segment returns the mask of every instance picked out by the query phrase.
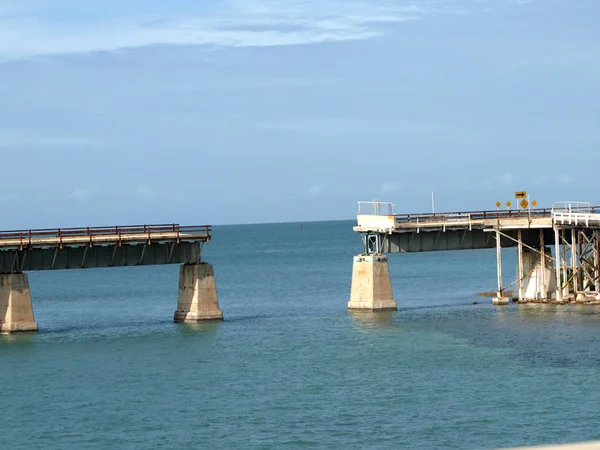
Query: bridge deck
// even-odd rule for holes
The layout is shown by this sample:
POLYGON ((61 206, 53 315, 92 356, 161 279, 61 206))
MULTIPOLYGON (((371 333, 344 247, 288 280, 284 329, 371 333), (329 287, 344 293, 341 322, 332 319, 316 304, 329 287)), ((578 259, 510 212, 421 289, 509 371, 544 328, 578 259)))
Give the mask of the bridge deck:
POLYGON ((483 211, 391 215, 387 216, 379 215, 358 215, 358 226, 353 229, 358 232, 399 233, 408 233, 426 231, 435 231, 501 229, 551 228, 556 224, 562 226, 600 226, 600 207, 591 207, 584 212, 574 211, 559 211, 551 209, 513 210, 483 211))
POLYGON ((555 240, 554 228, 558 229, 579 228, 600 230, 600 207, 589 207, 582 209, 545 209, 478 211, 443 213, 387 215, 375 214, 361 214, 357 215, 358 223, 354 230, 366 236, 365 245, 384 252, 412 252, 493 248, 496 244, 493 231, 497 230, 501 231, 502 248, 517 245, 517 233, 521 233, 523 241, 527 246, 539 246, 543 239, 544 245, 553 245, 555 240), (366 244, 370 238, 374 244, 366 244))
POLYGON ((211 227, 207 225, 199 226, 187 226, 183 227, 176 224, 170 225, 146 225, 118 227, 96 227, 30 230, 8 231, 0 232, 0 251, 12 249, 35 248, 48 248, 68 246, 75 247, 85 245, 116 245, 159 242, 208 242, 211 238, 211 227))
POLYGON ((148 225, 117 227, 96 227, 10 231, 0 232, 0 273, 16 273, 32 270, 46 270, 169 264, 196 263, 200 261, 202 244, 211 240, 211 229, 209 225, 184 227, 176 224, 169 225, 148 225))

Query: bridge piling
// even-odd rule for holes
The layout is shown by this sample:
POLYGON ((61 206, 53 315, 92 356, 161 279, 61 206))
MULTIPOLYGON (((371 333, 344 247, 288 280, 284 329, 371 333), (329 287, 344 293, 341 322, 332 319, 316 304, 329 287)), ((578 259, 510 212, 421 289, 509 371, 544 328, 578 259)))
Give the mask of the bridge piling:
POLYGON ((532 302, 547 302, 551 300, 551 294, 555 293, 558 283, 555 277, 556 271, 549 247, 540 247, 540 249, 535 249, 523 252, 523 261, 525 277, 524 276, 525 294, 519 301, 523 303, 532 302))
POLYGON ((180 269, 179 292, 177 309, 174 314, 174 321, 178 323, 191 323, 209 321, 223 321, 223 315, 219 305, 213 266, 206 263, 199 263, 195 264, 183 264, 180 269))
POLYGON ((497 276, 498 286, 497 295, 492 301, 494 305, 505 305, 509 304, 510 299, 504 296, 503 288, 502 269, 502 256, 501 233, 497 229, 495 234, 496 242, 497 269, 497 276))
POLYGON ((351 296, 348 306, 348 310, 379 311, 384 311, 397 310, 397 304, 393 297, 387 257, 380 254, 370 254, 366 255, 359 255, 354 258, 351 291, 351 296))
POLYGON ((517 249, 518 255, 518 301, 523 301, 525 297, 524 280, 524 276, 523 246, 522 231, 520 228, 517 232, 518 240, 518 245, 517 249))
POLYGON ((561 252, 560 231, 556 226, 554 229, 555 241, 555 266, 556 288, 556 292, 555 297, 557 302, 560 303, 564 302, 563 295, 563 284, 565 281, 561 281, 561 269, 562 265, 561 258, 561 252))
MULTIPOLYGON (((548 287, 546 283, 546 275, 547 265, 546 250, 544 238, 544 230, 541 229, 539 230, 540 236, 541 264, 540 265, 541 281, 540 298, 543 302, 548 300, 548 287)), ((549 264, 552 264, 551 260, 549 264)), ((550 268, 553 269, 553 266, 550 268)), ((549 271, 552 273, 552 270, 549 271)))
POLYGON ((24 332, 38 332, 38 325, 34 318, 28 278, 26 274, 19 273, 13 274, 0 274, 0 334, 6 334, 24 332))

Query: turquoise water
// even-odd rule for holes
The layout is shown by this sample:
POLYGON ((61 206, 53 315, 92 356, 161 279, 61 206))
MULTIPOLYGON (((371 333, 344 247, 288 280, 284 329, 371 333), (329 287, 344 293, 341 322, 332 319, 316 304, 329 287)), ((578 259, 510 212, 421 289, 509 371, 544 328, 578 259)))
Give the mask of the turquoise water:
MULTIPOLYGON (((600 346, 600 308, 592 306, 522 306, 495 307, 474 293, 495 289, 495 251, 450 252, 390 255, 390 269, 399 312, 374 314, 347 312, 353 255, 361 251, 361 243, 350 222, 262 225, 215 227, 215 240, 205 248, 205 259, 214 264, 225 322, 193 326, 172 324, 178 281, 178 266, 30 273, 30 280, 39 335, 0 336, 1 448, 49 449, 110 448, 487 448, 600 439, 598 424, 600 346)), ((514 276, 514 251, 505 252, 506 280, 514 276)))

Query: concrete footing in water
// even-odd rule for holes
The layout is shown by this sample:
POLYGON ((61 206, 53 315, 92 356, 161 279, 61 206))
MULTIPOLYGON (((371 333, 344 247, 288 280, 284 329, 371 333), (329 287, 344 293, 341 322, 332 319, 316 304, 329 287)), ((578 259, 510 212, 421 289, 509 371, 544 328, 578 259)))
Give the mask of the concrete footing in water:
MULTIPOLYGON (((524 278, 522 282, 522 289, 519 289, 520 297, 518 301, 522 303, 529 302, 534 302, 538 300, 546 301, 556 297, 557 283, 556 274, 551 256, 551 249, 546 247, 544 253, 544 258, 541 254, 525 249, 522 255, 524 278)), ((519 279, 519 268, 517 268, 517 279, 519 279)))
POLYGON ((223 314, 219 306, 215 279, 213 266, 205 263, 187 264, 181 266, 180 271, 179 289, 177 310, 174 315, 174 321, 180 323, 190 323, 208 321, 219 321, 223 320, 223 314))
POLYGON ((24 332, 38 332, 38 325, 34 318, 29 284, 27 274, 0 274, 0 333, 5 334, 24 332))
POLYGON ((383 255, 361 255, 354 257, 352 281, 351 296, 348 306, 348 310, 379 311, 384 311, 397 310, 397 304, 393 297, 387 257, 383 255))
POLYGON ((509 304, 511 299, 509 297, 499 296, 495 296, 492 301, 493 305, 507 305, 509 304))

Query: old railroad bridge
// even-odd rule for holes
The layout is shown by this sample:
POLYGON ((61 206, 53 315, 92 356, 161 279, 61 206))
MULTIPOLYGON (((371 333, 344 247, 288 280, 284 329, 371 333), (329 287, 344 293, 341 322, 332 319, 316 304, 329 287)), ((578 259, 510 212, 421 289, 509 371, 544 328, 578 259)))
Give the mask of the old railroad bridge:
POLYGON ((28 278, 25 271, 133 266, 167 264, 181 264, 177 308, 174 315, 175 322, 192 322, 208 320, 222 320, 223 316, 218 303, 213 267, 201 261, 202 245, 211 240, 211 226, 145 225, 142 226, 80 228, 33 230, 0 232, 0 332, 5 333, 38 331, 38 325, 34 317, 28 278))
MULTIPOLYGON (((354 258, 349 309, 376 311, 398 309, 393 296, 386 253, 393 253, 496 248, 498 290, 493 302, 500 305, 509 303, 508 288, 516 284, 514 300, 520 302, 541 302, 566 303, 571 302, 600 303, 600 208, 577 202, 556 203, 552 209, 507 210, 420 214, 394 214, 393 204, 377 202, 359 202, 356 231, 362 236, 364 251, 354 258), (502 248, 517 247, 517 280, 506 286, 502 278, 502 248)), ((0 232, 0 333, 27 332, 38 331, 38 325, 34 317, 27 271, 175 264, 181 264, 177 308, 174 315, 175 322, 193 322, 224 319, 219 305, 213 267, 200 259, 203 245, 211 240, 211 226, 181 226, 176 225, 155 225, 10 231, 0 232)))
POLYGON ((502 277, 502 248, 517 247, 516 293, 513 299, 519 303, 536 302, 566 303, 571 302, 600 303, 600 208, 581 202, 555 202, 553 209, 506 210, 419 214, 394 214, 392 203, 372 202, 359 202, 358 223, 354 230, 362 236, 365 251, 354 258, 351 298, 348 307, 352 310, 383 310, 396 309, 396 303, 393 297, 386 253, 394 253, 495 248, 497 257, 497 293, 493 304, 506 304, 510 301, 502 277))

